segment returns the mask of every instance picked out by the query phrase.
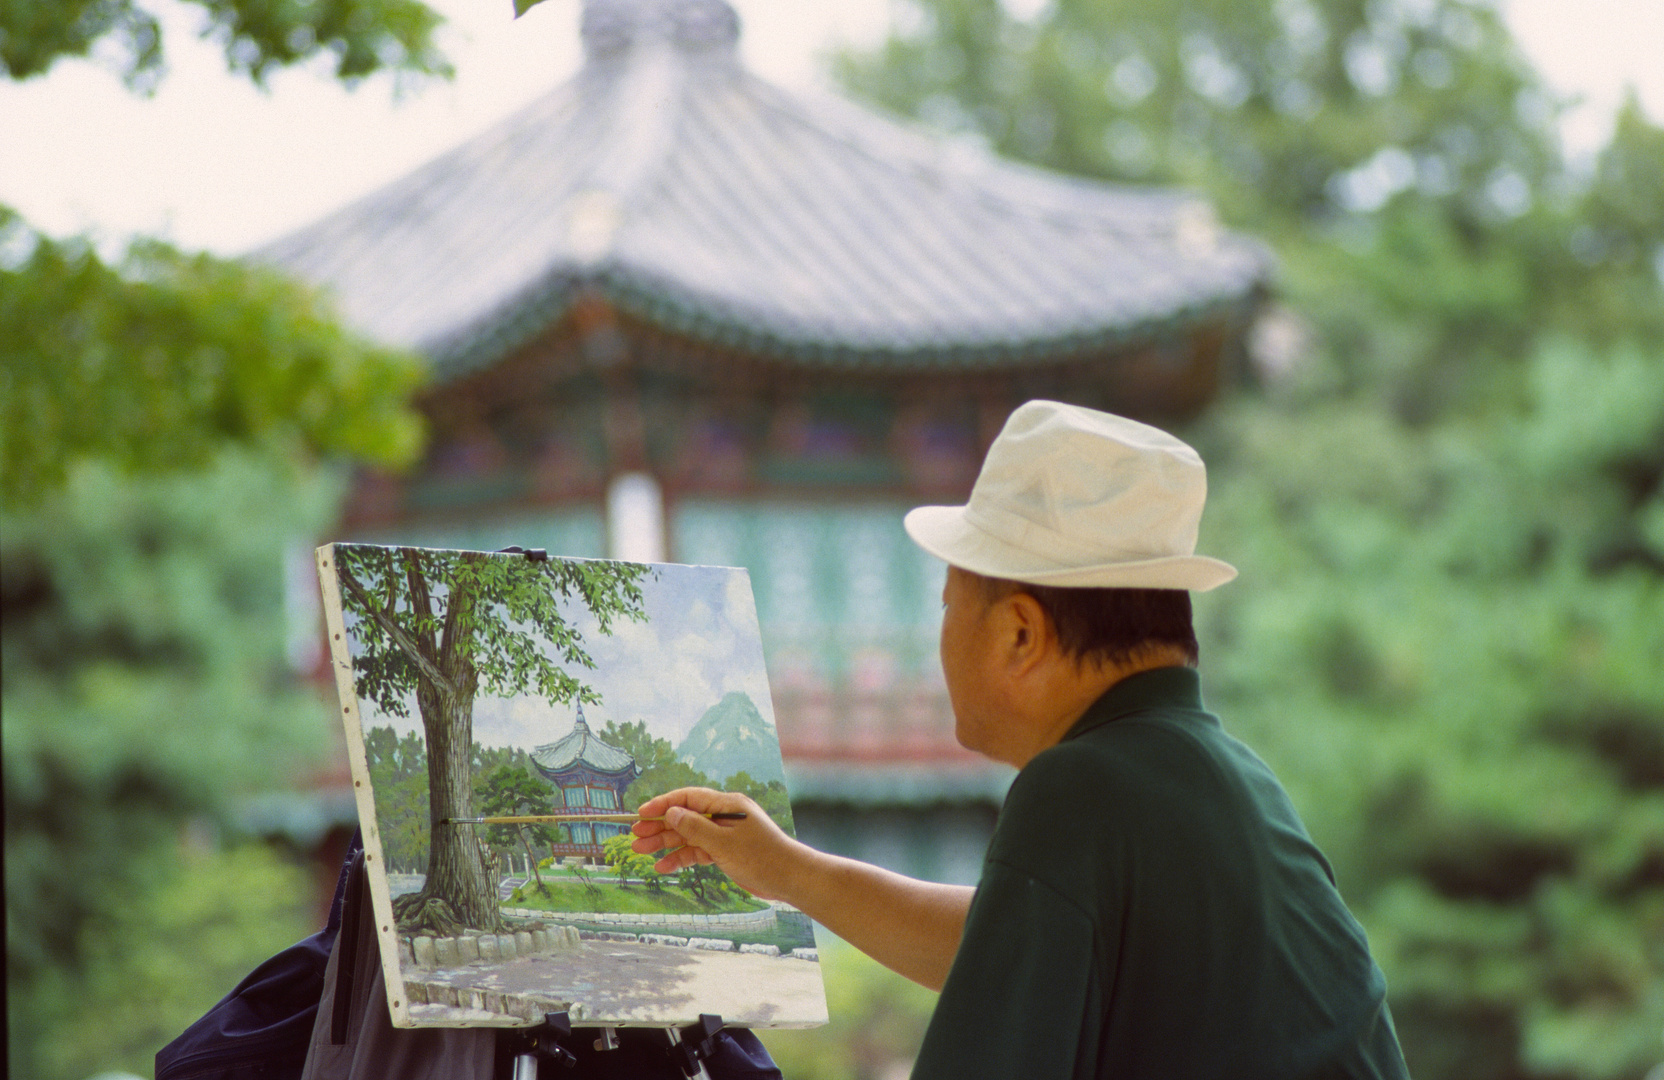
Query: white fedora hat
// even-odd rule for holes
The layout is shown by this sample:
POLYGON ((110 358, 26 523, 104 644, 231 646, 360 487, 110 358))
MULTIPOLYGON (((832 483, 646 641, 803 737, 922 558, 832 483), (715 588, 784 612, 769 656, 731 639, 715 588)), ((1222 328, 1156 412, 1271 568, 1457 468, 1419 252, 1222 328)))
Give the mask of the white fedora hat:
POLYGON ((906 514, 905 528, 923 549, 951 564, 982 575, 1053 586, 1209 590, 1237 576, 1231 565, 1194 553, 1206 491, 1205 466, 1188 444, 1154 427, 1111 414, 1040 399, 1014 410, 990 448, 966 506, 921 506, 906 514))

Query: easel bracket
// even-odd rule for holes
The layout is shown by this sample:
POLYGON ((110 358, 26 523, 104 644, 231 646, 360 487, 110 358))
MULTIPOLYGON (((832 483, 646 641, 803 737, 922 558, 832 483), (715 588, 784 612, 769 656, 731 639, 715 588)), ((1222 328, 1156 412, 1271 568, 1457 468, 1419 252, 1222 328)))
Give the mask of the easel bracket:
POLYGON ((696 1077, 707 1075, 702 1064, 714 1051, 714 1036, 725 1026, 720 1015, 700 1014, 699 1019, 693 1024, 680 1029, 670 1051, 673 1061, 687 1077, 696 1077))
POLYGON ((548 554, 546 549, 538 548, 527 549, 517 545, 498 549, 493 553, 502 554, 520 554, 525 556, 529 562, 548 562, 548 554))
POLYGON ((521 1039, 513 1058, 512 1080, 538 1080, 541 1063, 547 1062, 557 1069, 570 1069, 577 1065, 578 1057, 573 1048, 574 1038, 568 1012, 546 1013, 542 1025, 520 1032, 521 1039))

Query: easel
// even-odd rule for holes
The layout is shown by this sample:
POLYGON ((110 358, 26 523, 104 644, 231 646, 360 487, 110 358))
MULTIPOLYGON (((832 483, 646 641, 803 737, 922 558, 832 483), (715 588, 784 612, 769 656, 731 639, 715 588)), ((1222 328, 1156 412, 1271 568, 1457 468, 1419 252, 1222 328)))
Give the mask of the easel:
MULTIPOLYGON (((520 1029, 519 1034, 524 1041, 514 1053, 511 1080, 558 1080, 562 1072, 578 1065, 581 1048, 589 1032, 597 1034, 590 1046, 594 1051, 604 1052, 618 1049, 617 1028, 605 1027, 574 1032, 568 1012, 547 1013, 542 1024, 530 1029, 520 1029)), ((701 1014, 696 1023, 680 1028, 661 1029, 668 1040, 663 1050, 669 1060, 684 1076, 698 1080, 711 1080, 703 1062, 714 1052, 714 1036, 725 1026, 719 1015, 701 1014)))

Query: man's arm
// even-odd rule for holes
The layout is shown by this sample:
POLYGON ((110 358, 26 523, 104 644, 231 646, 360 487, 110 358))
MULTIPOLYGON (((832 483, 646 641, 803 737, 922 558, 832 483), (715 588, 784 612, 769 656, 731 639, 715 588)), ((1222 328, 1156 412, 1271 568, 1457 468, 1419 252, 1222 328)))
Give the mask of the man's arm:
POLYGON ((656 863, 660 873, 673 873, 695 863, 715 863, 737 883, 758 897, 787 901, 885 966, 931 989, 941 990, 956 954, 974 889, 917 880, 862 862, 820 852, 789 837, 755 803, 741 795, 687 787, 657 797, 639 808, 641 818, 662 817, 666 820, 636 823, 634 849, 643 854, 672 849, 656 863), (745 821, 715 823, 701 815, 719 811, 747 813, 745 821))

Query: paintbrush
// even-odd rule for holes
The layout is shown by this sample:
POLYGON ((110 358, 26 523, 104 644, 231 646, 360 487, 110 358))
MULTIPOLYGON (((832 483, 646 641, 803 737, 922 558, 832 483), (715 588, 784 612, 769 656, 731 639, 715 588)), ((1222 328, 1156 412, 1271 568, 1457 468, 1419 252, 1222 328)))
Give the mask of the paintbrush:
MULTIPOLYGON (((551 824, 569 822, 591 822, 625 824, 633 824, 639 821, 664 821, 663 817, 642 818, 634 814, 618 813, 614 814, 586 814, 507 816, 441 819, 439 825, 498 825, 521 824, 551 824)), ((717 812, 701 815, 711 820, 724 821, 745 820, 748 815, 744 812, 717 812)))

